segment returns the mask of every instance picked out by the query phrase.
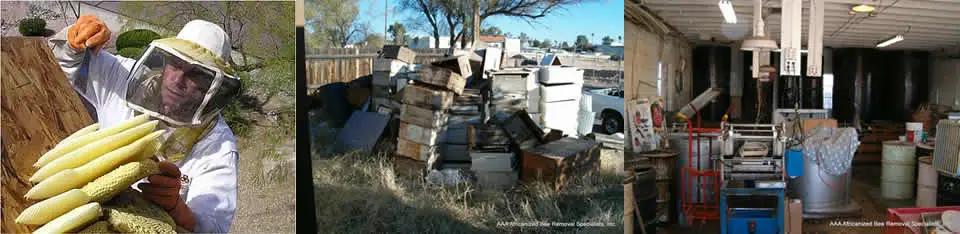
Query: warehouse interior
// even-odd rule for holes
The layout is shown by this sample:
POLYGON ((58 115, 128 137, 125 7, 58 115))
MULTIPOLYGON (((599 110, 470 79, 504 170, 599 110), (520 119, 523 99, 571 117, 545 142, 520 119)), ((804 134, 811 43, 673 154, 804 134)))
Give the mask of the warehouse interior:
POLYGON ((810 232, 878 233, 907 233, 960 232, 957 219, 960 209, 959 133, 960 99, 957 93, 960 83, 960 1, 940 0, 907 1, 891 0, 629 0, 625 2, 625 102, 630 116, 627 122, 628 153, 625 163, 634 191, 625 191, 627 232, 791 233, 810 232), (651 193, 637 188, 658 188, 651 193))

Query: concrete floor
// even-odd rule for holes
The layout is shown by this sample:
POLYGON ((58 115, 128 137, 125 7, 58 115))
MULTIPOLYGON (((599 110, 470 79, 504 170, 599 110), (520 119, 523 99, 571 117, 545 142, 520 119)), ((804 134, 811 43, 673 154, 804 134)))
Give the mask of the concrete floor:
MULTIPOLYGON (((850 188, 852 192, 851 197, 862 207, 860 216, 845 218, 817 219, 805 219, 802 228, 803 233, 883 233, 883 227, 846 227, 830 226, 831 221, 876 221, 881 222, 886 221, 886 208, 913 207, 915 202, 913 199, 901 200, 893 200, 883 199, 881 195, 881 164, 858 164, 854 165, 853 178, 854 178, 850 188)), ((674 224, 658 230, 658 233, 720 233, 720 226, 718 221, 714 221, 703 224, 684 225, 674 224)))

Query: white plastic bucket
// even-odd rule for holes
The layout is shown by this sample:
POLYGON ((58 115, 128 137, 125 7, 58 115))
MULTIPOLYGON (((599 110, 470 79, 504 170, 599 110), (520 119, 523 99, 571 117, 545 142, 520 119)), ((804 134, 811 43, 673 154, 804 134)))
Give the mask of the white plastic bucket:
POLYGON ((932 156, 919 157, 917 185, 917 192, 916 207, 936 207, 937 187, 938 172, 932 167, 932 156))
POLYGON ((912 142, 915 143, 919 143, 922 141, 923 131, 923 123, 921 122, 907 122, 906 125, 906 135, 907 140, 912 142))
POLYGON ((915 190, 915 186, 916 154, 916 146, 910 142, 892 141, 884 141, 882 149, 882 197, 889 199, 906 199, 913 198, 915 190))

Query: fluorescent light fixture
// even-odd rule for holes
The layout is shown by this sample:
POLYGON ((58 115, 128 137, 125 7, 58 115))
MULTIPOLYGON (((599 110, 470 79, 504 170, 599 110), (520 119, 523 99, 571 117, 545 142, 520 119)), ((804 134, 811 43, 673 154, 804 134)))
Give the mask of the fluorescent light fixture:
POLYGON ((881 42, 876 45, 877 48, 882 48, 890 45, 900 41, 904 40, 904 37, 902 35, 898 34, 898 35, 892 37, 881 42))
POLYGON ((730 24, 736 24, 737 22, 736 16, 733 7, 732 2, 729 0, 719 0, 718 5, 724 18, 724 22, 730 24))
POLYGON ((875 9, 875 7, 869 5, 863 4, 858 4, 860 5, 855 5, 851 7, 851 11, 859 13, 869 13, 874 11, 875 9))

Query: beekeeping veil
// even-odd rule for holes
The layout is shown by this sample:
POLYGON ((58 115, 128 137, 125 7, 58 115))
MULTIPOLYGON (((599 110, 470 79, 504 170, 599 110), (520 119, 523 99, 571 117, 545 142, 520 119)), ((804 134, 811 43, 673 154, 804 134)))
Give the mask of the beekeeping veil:
POLYGON ((225 31, 217 25, 206 21, 195 20, 186 24, 176 37, 154 40, 148 47, 130 72, 125 98, 129 106, 135 110, 165 121, 169 125, 175 127, 198 127, 215 117, 221 110, 238 96, 241 84, 234 71, 227 62, 231 49, 229 40, 225 31))

